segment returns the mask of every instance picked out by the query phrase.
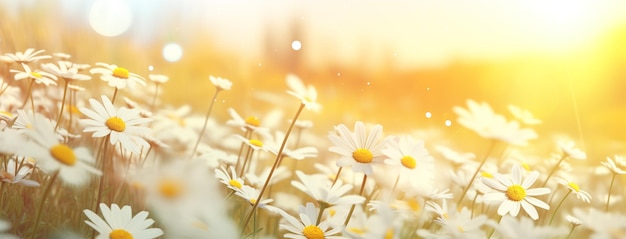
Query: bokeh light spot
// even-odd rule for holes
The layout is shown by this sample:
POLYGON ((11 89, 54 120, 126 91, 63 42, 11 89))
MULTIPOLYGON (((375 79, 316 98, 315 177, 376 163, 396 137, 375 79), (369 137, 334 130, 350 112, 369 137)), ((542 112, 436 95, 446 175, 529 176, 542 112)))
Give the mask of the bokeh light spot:
POLYGON ((292 42, 291 46, 293 50, 297 51, 301 49, 302 45, 300 41, 296 40, 292 42))
POLYGON ((432 116, 431 112, 426 112, 425 115, 426 118, 431 118, 432 116))
POLYGON ((101 35, 109 37, 117 36, 127 31, 132 23, 132 12, 126 3, 120 0, 97 0, 92 6, 89 12, 89 22, 94 31, 101 35))
POLYGON ((446 126, 449 127, 453 124, 452 123, 451 120, 446 120, 445 123, 446 126))
POLYGON ((179 61, 182 57, 183 52, 182 48, 179 44, 175 43, 167 43, 163 48, 162 53, 165 60, 169 62, 174 62, 179 61))

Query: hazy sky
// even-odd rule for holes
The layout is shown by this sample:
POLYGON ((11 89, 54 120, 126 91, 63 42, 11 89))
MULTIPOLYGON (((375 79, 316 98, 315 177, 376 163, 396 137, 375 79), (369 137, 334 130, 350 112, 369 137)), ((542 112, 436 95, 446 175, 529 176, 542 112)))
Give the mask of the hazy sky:
MULTIPOLYGON (((470 58, 494 58, 532 52, 567 51, 587 43, 617 24, 626 24, 626 0, 513 0, 509 1, 493 0, 399 0, 377 1, 337 0, 298 1, 288 0, 216 0, 212 1, 174 0, 107 0, 106 3, 119 2, 128 6, 131 22, 126 33, 143 40, 165 35, 173 41, 188 38, 201 31, 211 32, 219 46, 243 52, 253 58, 261 54, 266 30, 271 29, 278 39, 284 38, 289 45, 289 32, 296 27, 303 33, 303 39, 292 39, 302 41, 302 52, 310 59, 322 59, 340 62, 359 61, 370 61, 376 63, 383 59, 393 59, 398 65, 411 67, 443 63, 455 57, 470 58)), ((63 14, 74 21, 88 21, 90 12, 104 12, 100 9, 90 11, 97 1, 59 0, 58 4, 62 9, 63 14)), ((31 0, 19 1, 0 0, 6 8, 16 4, 35 6, 42 1, 31 0)), ((120 14, 119 7, 113 14, 120 14)), ((116 15, 111 19, 120 19, 116 15)))

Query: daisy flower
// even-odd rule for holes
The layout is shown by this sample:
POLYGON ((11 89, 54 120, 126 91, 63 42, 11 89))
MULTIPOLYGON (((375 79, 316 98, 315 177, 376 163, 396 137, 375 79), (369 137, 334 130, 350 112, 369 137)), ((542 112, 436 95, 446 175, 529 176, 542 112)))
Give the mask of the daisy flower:
POLYGON ((215 169, 215 174, 216 178, 220 179, 220 182, 227 186, 229 188, 235 191, 237 191, 241 190, 242 186, 244 185, 244 181, 241 177, 237 177, 237 175, 233 166, 229 166, 229 168, 230 174, 223 166, 219 169, 215 169))
POLYGON ((68 67, 67 64, 63 64, 63 62, 58 62, 58 65, 51 63, 46 63, 41 65, 42 70, 43 70, 67 81, 81 81, 90 80, 92 77, 84 74, 80 74, 78 73, 78 69, 73 67, 68 67))
POLYGON ((526 217, 522 217, 518 219, 512 217, 506 216, 501 219, 499 223, 491 222, 490 223, 498 233, 502 235, 502 238, 520 239, 531 238, 536 239, 540 239, 559 238, 567 233, 566 229, 562 227, 548 226, 537 226, 534 221, 526 217))
MULTIPOLYGON (((471 211, 466 206, 457 211, 457 206, 447 206, 445 205, 442 207, 435 203, 427 201, 429 209, 435 212, 439 216, 433 221, 437 224, 441 226, 441 230, 436 233, 434 237, 445 235, 444 238, 485 238, 485 231, 480 228, 489 221, 486 215, 481 215, 473 216, 471 211)), ((429 232, 422 230, 418 230, 416 234, 429 238, 429 232)))
POLYGON ((608 156, 605 162, 601 162, 601 164, 607 168, 614 174, 616 174, 621 175, 626 174, 626 162, 623 158, 622 156, 615 155, 613 159, 609 157, 608 156))
POLYGON ((115 65, 112 65, 104 63, 97 63, 95 64, 102 67, 100 68, 94 68, 90 70, 90 74, 101 74, 101 80, 108 82, 109 86, 119 89, 123 89, 127 87, 133 87, 134 84, 138 84, 146 86, 145 79, 137 74, 129 72, 126 68, 119 67, 115 65))
POLYGON ((265 132, 265 133, 269 133, 269 129, 264 127, 260 127, 261 123, 259 118, 255 116, 249 116, 244 119, 232 108, 230 108, 227 110, 231 118, 231 119, 226 122, 227 125, 241 128, 244 131, 255 131, 259 130, 265 132))
POLYGON ((125 238, 140 239, 149 239, 156 238, 164 234, 160 228, 149 228, 154 222, 154 220, 147 218, 149 213, 145 211, 141 211, 133 216, 132 211, 130 206, 125 206, 121 208, 116 204, 112 204, 110 208, 101 202, 100 207, 103 217, 103 219, 90 210, 86 209, 82 212, 90 219, 84 222, 98 232, 96 239, 121 239, 125 238))
POLYGON ((344 237, 336 236, 343 230, 341 227, 331 228, 327 220, 322 221, 318 224, 316 224, 318 215, 318 209, 311 203, 307 203, 306 206, 301 206, 299 213, 299 220, 296 218, 284 212, 281 215, 285 221, 279 225, 279 229, 284 229, 290 231, 284 235, 286 238, 303 239, 340 239, 344 237))
POLYGON ((371 165, 374 163, 382 163, 385 157, 381 151, 385 144, 383 140, 381 140, 382 134, 382 125, 377 124, 373 127, 368 136, 363 122, 357 121, 354 127, 354 132, 352 132, 343 124, 334 127, 338 134, 330 134, 329 139, 334 145, 329 148, 329 151, 337 153, 342 157, 335 163, 340 167, 351 166, 354 172, 362 172, 368 175, 373 174, 373 169, 371 165))
POLYGON ((147 77, 152 81, 158 84, 167 83, 165 82, 169 81, 169 77, 167 75, 157 74, 151 74, 147 77))
POLYGON ((519 120, 523 123, 527 125, 533 125, 540 124, 543 122, 539 119, 535 118, 533 114, 529 111, 521 108, 517 106, 509 104, 508 107, 509 110, 514 117, 519 120))
POLYGON ((219 77, 215 77, 211 75, 209 78, 211 82, 216 88, 218 91, 223 90, 230 90, 232 86, 232 82, 230 80, 219 77))
POLYGON ((34 48, 30 48, 28 49, 22 53, 23 52, 16 52, 15 54, 11 53, 6 53, 3 57, 11 62, 22 63, 28 63, 37 61, 43 59, 48 59, 52 57, 49 55, 38 55, 46 50, 41 50, 35 51, 34 48))
POLYGON ((15 73, 14 78, 17 81, 29 78, 35 80, 35 83, 39 84, 43 84, 47 86, 52 85, 57 85, 56 81, 57 77, 56 76, 49 73, 37 70, 33 71, 32 71, 28 65, 23 64, 24 71, 14 70, 10 70, 10 72, 15 73))
POLYGON ((142 148, 148 148, 149 144, 141 136, 150 132, 149 128, 138 125, 152 121, 150 118, 140 118, 138 109, 130 109, 123 107, 116 110, 109 98, 105 95, 101 95, 102 103, 94 99, 89 99, 92 109, 84 108, 79 108, 80 112, 90 118, 79 120, 86 126, 82 132, 93 132, 92 137, 100 137, 109 136, 110 143, 114 145, 120 143, 122 147, 133 152, 139 152, 142 148))
POLYGON ((262 208, 268 211, 276 214, 280 214, 284 212, 282 209, 270 205, 268 204, 274 201, 273 199, 264 199, 257 203, 257 199, 259 195, 260 191, 253 187, 247 185, 243 185, 240 189, 235 191, 235 195, 236 195, 243 199, 247 202, 252 206, 255 204, 258 204, 257 208, 262 208))
POLYGON ((523 170, 519 165, 515 165, 512 170, 512 175, 493 174, 494 178, 482 177, 481 179, 484 184, 494 190, 494 191, 483 196, 483 200, 488 201, 501 201, 501 203, 497 210, 497 213, 502 216, 509 214, 515 217, 519 213, 520 207, 534 220, 538 219, 538 213, 534 206, 536 206, 547 210, 551 207, 544 202, 534 197, 547 194, 552 191, 548 188, 530 188, 535 182, 539 176, 539 172, 535 171, 530 172, 524 179, 521 171, 523 170))
POLYGON ((505 117, 494 112, 487 102, 479 103, 472 100, 467 100, 468 109, 456 106, 452 110, 459 115, 458 122, 465 127, 476 132, 480 136, 487 139, 496 139, 512 145, 522 146, 526 145, 528 140, 534 139, 538 137, 536 133, 533 129, 525 128, 522 129, 517 121, 507 121, 505 117))
POLYGON ((314 111, 318 111, 322 108, 320 104, 316 102, 317 100, 317 93, 316 89, 311 85, 305 86, 298 76, 292 74, 288 74, 286 78, 287 86, 288 84, 289 89, 287 93, 294 96, 300 100, 304 104, 306 109, 314 111))
POLYGON ((334 185, 323 176, 317 176, 307 175, 298 170, 296 173, 301 182, 293 181, 290 184, 305 193, 317 201, 325 203, 331 206, 338 205, 346 205, 361 204, 365 201, 364 197, 356 195, 344 195, 352 191, 353 186, 350 184, 344 184, 338 179, 334 185))
POLYGON ((96 161, 88 149, 84 147, 72 148, 60 141, 58 135, 54 132, 54 127, 49 120, 44 119, 42 115, 36 113, 33 124, 34 129, 26 131, 26 135, 31 139, 24 148, 22 155, 30 157, 36 160, 37 166, 48 173, 58 171, 59 175, 63 182, 71 185, 80 186, 87 182, 92 174, 97 175, 101 175, 100 171, 91 166, 96 161))
POLYGON ((6 168, 3 163, 0 172, 0 181, 7 183, 16 184, 26 186, 34 187, 38 187, 41 185, 37 182, 32 180, 26 179, 30 174, 33 170, 30 165, 24 164, 20 166, 21 163, 17 163, 15 158, 10 158, 6 164, 6 168))
POLYGON ((588 203, 589 203, 592 197, 591 196, 588 192, 581 190, 580 191, 579 185, 573 182, 566 180, 562 178, 555 178, 556 182, 559 184, 564 186, 568 188, 570 192, 575 194, 577 198, 588 203))
POLYGON ((571 141, 567 142, 559 142, 558 144, 559 148, 563 151, 563 156, 578 160, 583 160, 587 157, 586 153, 581 150, 580 149, 575 147, 575 143, 571 141))

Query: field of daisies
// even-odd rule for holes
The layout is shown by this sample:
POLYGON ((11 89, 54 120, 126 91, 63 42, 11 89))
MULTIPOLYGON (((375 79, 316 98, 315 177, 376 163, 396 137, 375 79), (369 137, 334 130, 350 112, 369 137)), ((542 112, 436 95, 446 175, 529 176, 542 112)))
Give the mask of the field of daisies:
POLYGON ((71 55, 30 48, 20 52, 1 52, 0 60, 0 238, 107 238, 114 239, 175 238, 303 238, 307 239, 342 238, 626 238, 626 210, 623 206, 625 161, 620 155, 608 155, 600 160, 588 160, 585 151, 572 140, 545 140, 548 151, 536 151, 532 154, 522 150, 529 142, 540 138, 532 127, 543 122, 524 109, 510 104, 508 112, 495 112, 489 103, 468 99, 454 107, 455 122, 482 139, 487 146, 466 152, 415 134, 387 134, 378 122, 336 122, 334 128, 312 130, 316 123, 303 116, 306 111, 316 112, 324 107, 317 100, 316 86, 293 74, 284 75, 284 88, 274 89, 277 94, 290 95, 293 107, 285 110, 287 117, 270 119, 284 124, 267 124, 264 118, 236 108, 227 108, 228 121, 214 118, 214 102, 220 102, 220 94, 238 86, 230 80, 216 76, 204 76, 215 87, 206 89, 206 109, 193 109, 188 105, 173 106, 161 101, 159 95, 170 82, 167 75, 141 75, 105 59, 95 59, 91 62, 73 62, 71 55), (315 137, 304 137, 306 132, 329 132, 315 137))

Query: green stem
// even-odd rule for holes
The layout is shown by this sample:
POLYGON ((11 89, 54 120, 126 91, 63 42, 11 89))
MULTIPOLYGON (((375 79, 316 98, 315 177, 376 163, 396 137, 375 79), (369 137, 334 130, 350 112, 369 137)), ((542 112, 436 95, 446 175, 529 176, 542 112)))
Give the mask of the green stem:
POLYGON ((323 213, 325 210, 329 205, 327 203, 319 201, 320 207, 318 215, 316 220, 316 224, 314 225, 319 225, 321 221, 321 219, 323 215, 323 213))
POLYGON ((607 201, 605 209, 605 212, 608 212, 610 201, 611 196, 611 192, 614 182, 615 178, 617 174, 615 173, 613 173, 613 174, 610 185, 609 185, 607 201))
POLYGON ((62 117, 65 105, 66 98, 68 86, 68 82, 69 83, 67 79, 65 79, 64 91, 63 92, 62 102, 59 114, 57 118, 57 121, 54 129, 57 130, 60 124, 62 117))
POLYGON ((478 173, 487 160, 497 141, 493 140, 490 145, 484 157, 467 185, 464 189, 462 193, 457 202, 457 207, 461 208, 461 204, 470 187, 472 187, 472 185, 478 173))
POLYGON ((189 158, 192 159, 195 154, 200 143, 203 135, 206 129, 211 112, 219 92, 221 91, 218 87, 212 99, 207 113, 205 119, 203 126, 199 134, 193 149, 189 158))
POLYGON ((553 175, 559 167, 562 162, 568 156, 565 154, 563 154, 559 161, 557 163, 552 169, 548 175, 546 179, 542 185, 542 187, 545 187, 549 180, 553 175))
POLYGON ((299 108, 294 118, 287 131, 282 143, 280 147, 273 165, 257 198, 250 212, 246 218, 243 224, 241 234, 245 231, 246 227, 249 222, 261 199, 272 177, 274 172, 279 165, 281 157, 283 153, 286 143, 293 128, 297 119, 301 113, 305 106, 305 104, 301 103, 299 108))
POLYGON ((573 232, 576 227, 576 225, 572 225, 572 226, 569 232, 567 237, 565 238, 568 239, 573 235, 573 232))
MULTIPOLYGON (((348 224, 351 219, 351 217, 353 213, 356 206, 356 204, 353 204, 345 221, 344 222, 344 227, 347 227, 348 224)), ((368 175, 364 174, 360 190, 359 195, 362 196, 364 191, 365 186, 367 178, 367 176, 368 175)))
POLYGON ((58 169, 51 177, 49 181, 48 185, 47 185, 40 203, 38 208, 34 226, 32 232, 31 238, 36 238, 37 230, 38 227, 40 223, 39 223, 41 219, 43 209, 43 205, 44 205, 46 200, 50 193, 52 186, 54 183, 59 173, 58 169))
MULTIPOLYGON (((495 231, 495 226, 490 232, 487 238, 490 239, 491 239, 491 238, 493 235, 495 231)), ((499 216, 498 224, 499 223, 500 223, 503 217, 504 216, 499 216)))
POLYGON ((570 195, 572 191, 570 190, 568 190, 568 192, 566 194, 559 203, 553 213, 550 220, 548 225, 551 225, 555 217, 556 216, 559 209, 562 205, 566 198, 570 195))

